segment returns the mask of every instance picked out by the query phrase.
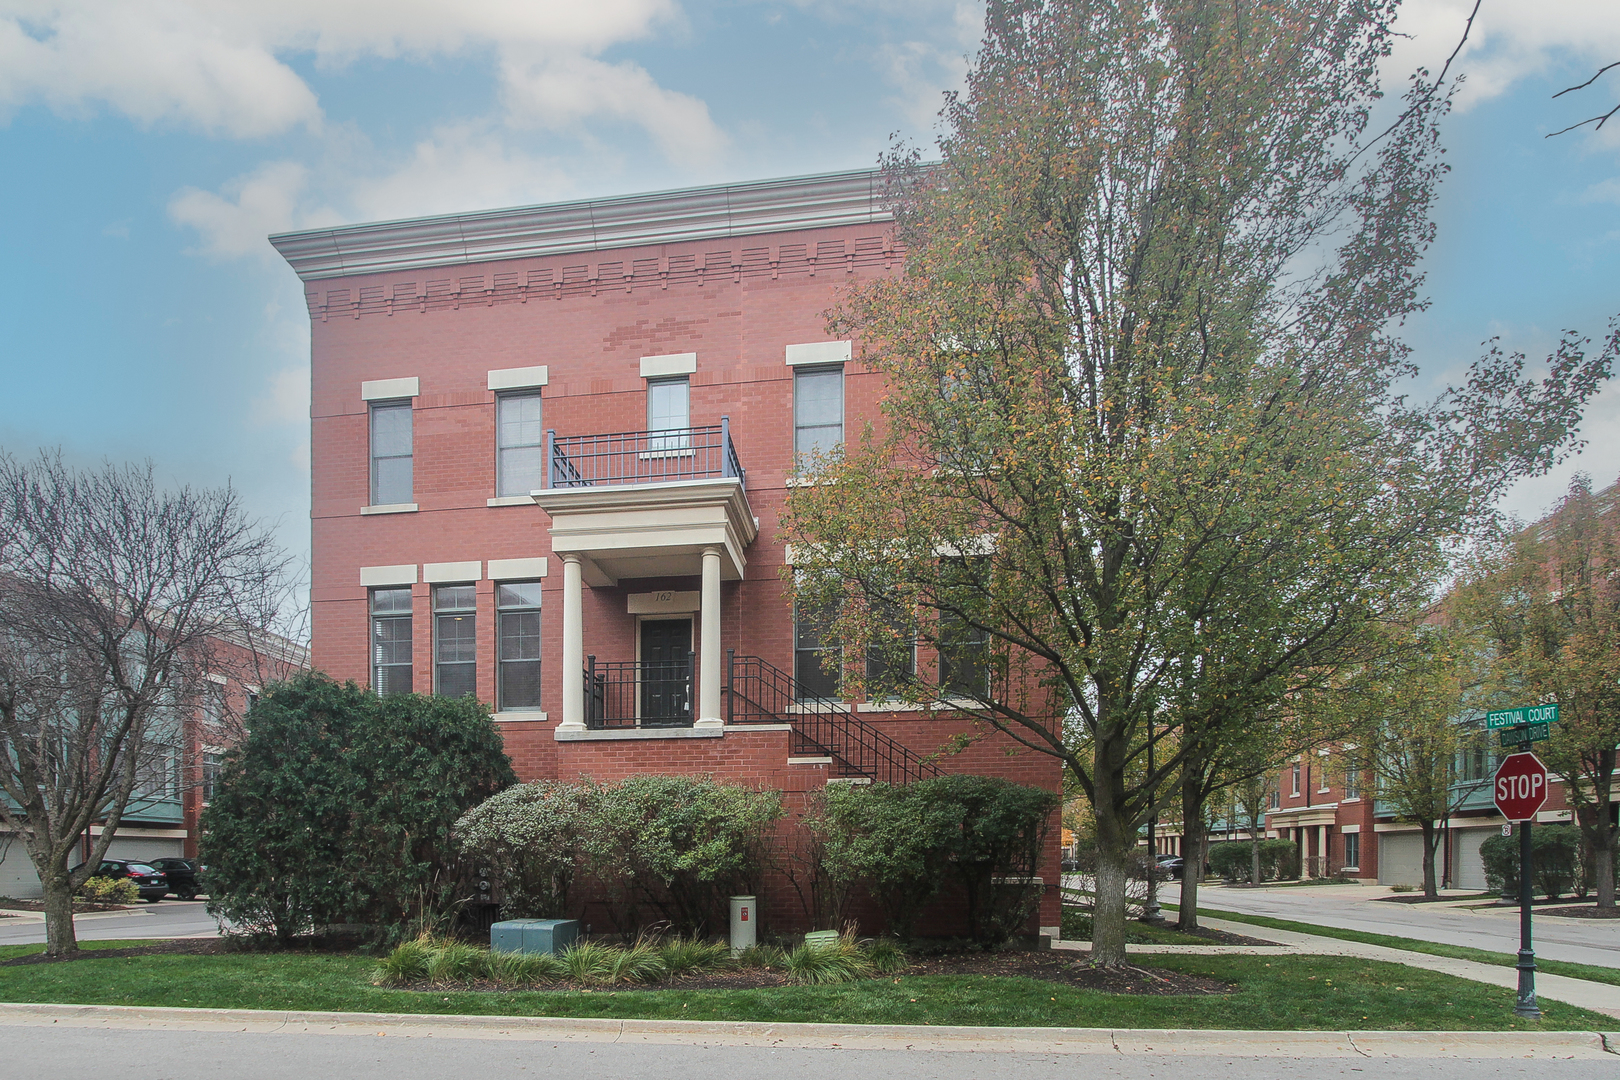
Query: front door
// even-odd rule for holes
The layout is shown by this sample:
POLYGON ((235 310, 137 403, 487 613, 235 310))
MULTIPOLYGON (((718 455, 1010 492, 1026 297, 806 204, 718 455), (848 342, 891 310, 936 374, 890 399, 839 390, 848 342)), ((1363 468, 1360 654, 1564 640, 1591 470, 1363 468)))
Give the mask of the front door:
POLYGON ((643 726, 689 726, 692 722, 691 677, 691 644, 692 622, 688 619, 644 620, 640 623, 641 646, 641 722, 643 726))

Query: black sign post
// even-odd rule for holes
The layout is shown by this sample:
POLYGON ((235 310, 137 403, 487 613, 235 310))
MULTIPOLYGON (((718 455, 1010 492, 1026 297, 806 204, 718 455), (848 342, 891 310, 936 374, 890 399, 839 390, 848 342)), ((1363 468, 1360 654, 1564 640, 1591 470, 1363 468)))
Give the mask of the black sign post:
POLYGON ((1517 825, 1520 835, 1520 854, 1519 885, 1521 941, 1517 959, 1518 987, 1514 1011, 1517 1016, 1529 1018, 1540 1018, 1542 1013, 1537 1004, 1535 985, 1536 969, 1532 938, 1532 873, 1531 820, 1525 820, 1517 825))

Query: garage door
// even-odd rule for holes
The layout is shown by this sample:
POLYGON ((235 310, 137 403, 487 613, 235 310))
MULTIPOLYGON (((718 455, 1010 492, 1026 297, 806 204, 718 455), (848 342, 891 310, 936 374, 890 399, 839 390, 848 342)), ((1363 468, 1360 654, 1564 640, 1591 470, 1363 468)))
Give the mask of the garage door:
POLYGON ((1418 832, 1405 833, 1378 833, 1378 882, 1384 885, 1395 885, 1400 884, 1418 886, 1422 885, 1422 835, 1418 832))
POLYGON ((171 857, 184 857, 183 839, 115 836, 110 844, 105 857, 111 859, 134 860, 148 860, 171 857))
POLYGON ((0 895, 21 899, 35 899, 42 895, 40 884, 22 839, 8 834, 0 833, 0 895))
POLYGON ((1470 890, 1483 891, 1487 887, 1480 849, 1485 840, 1494 835, 1500 835, 1500 828, 1481 829, 1458 829, 1454 836, 1454 870, 1456 887, 1470 890))

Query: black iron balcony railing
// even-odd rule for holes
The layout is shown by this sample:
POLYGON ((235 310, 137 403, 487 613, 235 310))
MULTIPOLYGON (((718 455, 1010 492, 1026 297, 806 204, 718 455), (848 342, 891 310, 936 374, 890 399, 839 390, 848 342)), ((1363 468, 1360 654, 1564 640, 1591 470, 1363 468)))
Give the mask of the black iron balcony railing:
POLYGON ((620 661, 599 662, 594 655, 588 656, 584 674, 585 720, 587 728, 599 730, 645 727, 691 727, 693 723, 693 665, 691 654, 680 660, 652 662, 620 661))
POLYGON ((734 651, 727 651, 727 724, 762 723, 787 723, 793 725, 793 753, 832 756, 837 776, 866 778, 900 785, 940 774, 937 767, 837 703, 801 696, 800 689, 790 675, 759 657, 735 655, 734 651))
POLYGON ((729 417, 723 417, 720 424, 678 429, 558 437, 554 431, 546 431, 546 487, 559 488, 639 484, 718 477, 735 477, 746 488, 746 473, 730 437, 729 417))

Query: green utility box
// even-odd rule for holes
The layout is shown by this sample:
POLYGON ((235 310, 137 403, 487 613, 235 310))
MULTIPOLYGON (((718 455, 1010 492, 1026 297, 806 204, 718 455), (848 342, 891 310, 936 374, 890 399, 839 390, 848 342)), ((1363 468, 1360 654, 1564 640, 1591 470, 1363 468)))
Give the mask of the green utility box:
POLYGON ((492 952, 521 953, 560 953, 576 942, 579 936, 579 924, 577 920, 550 919, 534 919, 499 920, 491 925, 490 946, 492 952))

